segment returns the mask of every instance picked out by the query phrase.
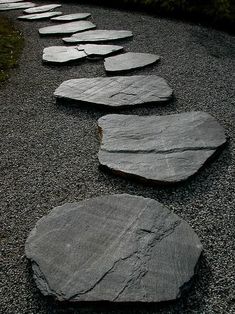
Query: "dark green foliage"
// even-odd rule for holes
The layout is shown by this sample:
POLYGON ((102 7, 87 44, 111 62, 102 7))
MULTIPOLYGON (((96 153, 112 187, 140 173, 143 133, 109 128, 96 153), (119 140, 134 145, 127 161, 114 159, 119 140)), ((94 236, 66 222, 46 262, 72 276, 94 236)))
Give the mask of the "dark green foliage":
POLYGON ((119 5, 128 5, 129 7, 140 8, 144 8, 149 10, 158 14, 165 14, 170 15, 174 17, 180 16, 189 19, 200 21, 205 21, 209 24, 215 26, 217 25, 224 26, 232 31, 232 27, 234 26, 235 14, 235 0, 114 0, 110 1, 106 0, 88 0, 84 2, 103 3, 119 5))
POLYGON ((15 67, 17 65, 17 61, 18 59, 23 46, 23 40, 22 36, 19 31, 17 31, 8 19, 1 16, 0 23, 0 83, 5 80, 8 76, 8 70, 11 68, 15 67))

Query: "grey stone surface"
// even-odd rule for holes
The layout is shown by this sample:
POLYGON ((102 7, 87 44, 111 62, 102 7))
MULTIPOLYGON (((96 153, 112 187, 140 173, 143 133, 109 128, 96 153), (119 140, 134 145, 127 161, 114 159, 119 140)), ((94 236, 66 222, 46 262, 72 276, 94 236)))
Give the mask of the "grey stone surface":
POLYGON ((28 14, 32 14, 41 13, 53 10, 53 9, 58 8, 62 6, 61 4, 47 4, 49 5, 38 6, 34 8, 30 8, 23 11, 28 14))
POLYGON ((89 13, 73 13, 75 14, 70 14, 59 16, 61 17, 57 17, 50 19, 53 21, 69 21, 85 19, 91 16, 91 14, 89 13))
POLYGON ((27 14, 18 17, 18 19, 27 20, 37 20, 50 18, 54 16, 58 16, 63 14, 62 12, 58 12, 54 11, 52 12, 48 12, 36 14, 29 14, 25 15, 27 14))
POLYGON ((4 4, 11 3, 23 2, 25 0, 0 0, 0 4, 4 4))
POLYGON ((44 62, 57 63, 65 63, 70 61, 75 60, 83 59, 87 57, 86 53, 83 51, 79 51, 77 47, 56 46, 52 46, 44 49, 43 54, 43 60, 44 62))
POLYGON ((43 61, 53 63, 65 63, 74 60, 76 60, 84 58, 102 57, 113 53, 119 51, 123 49, 124 48, 120 46, 104 45, 91 45, 87 44, 89 45, 67 46, 53 46, 45 48, 43 52, 43 61))
POLYGON ((54 94, 57 98, 60 98, 76 100, 83 103, 114 107, 133 106, 148 103, 157 103, 169 100, 172 96, 173 91, 168 85, 166 81, 162 78, 157 76, 119 76, 114 77, 104 77, 90 78, 74 79, 63 82, 56 90, 54 94))
POLYGON ((44 35, 63 34, 69 34, 77 32, 81 32, 88 29, 92 29, 96 27, 92 22, 88 21, 74 21, 76 22, 65 23, 57 25, 44 27, 40 29, 39 30, 40 35, 44 35))
POLYGON ((198 237, 191 227, 177 215, 172 213, 160 203, 154 200, 126 194, 105 196, 83 201, 78 203, 69 203, 53 209, 48 215, 39 220, 27 239, 25 247, 26 256, 31 260, 35 280, 38 287, 45 296, 49 295, 60 301, 87 301, 138 302, 155 302, 171 300, 180 297, 183 287, 193 277, 195 268, 202 250, 202 246, 198 237))
POLYGON ((110 57, 105 59, 104 65, 107 72, 119 72, 131 70, 141 68, 154 63, 160 59, 161 58, 157 55, 146 53, 135 53, 129 52, 116 56, 110 57))
POLYGON ((10 3, 0 4, 0 11, 4 11, 13 10, 29 8, 33 7, 37 4, 35 4, 31 2, 18 2, 16 3, 10 3))
POLYGON ((90 44, 86 44, 84 45, 79 45, 78 48, 80 50, 84 50, 88 57, 103 57, 114 53, 119 52, 123 50, 123 48, 122 46, 112 45, 102 45, 90 44))
POLYGON ((226 141, 224 130, 213 117, 204 112, 189 112, 185 113, 164 116, 148 116, 126 115, 107 115, 99 119, 98 123, 102 141, 98 156, 100 164, 114 171, 118 174, 123 174, 159 183, 174 183, 186 180, 198 171, 210 157, 214 154, 218 147, 222 146, 226 141))
POLYGON ((131 31, 121 30, 97 30, 93 31, 90 31, 84 32, 81 34, 75 34, 70 37, 66 38, 63 38, 64 42, 73 43, 95 42, 103 42, 107 41, 123 39, 133 37, 133 35, 131 31))

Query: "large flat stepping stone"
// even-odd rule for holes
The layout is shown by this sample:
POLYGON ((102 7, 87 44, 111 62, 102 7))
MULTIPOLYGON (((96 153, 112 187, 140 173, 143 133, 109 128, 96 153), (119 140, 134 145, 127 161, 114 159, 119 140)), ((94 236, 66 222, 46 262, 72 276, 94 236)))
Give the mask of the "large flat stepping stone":
POLYGON ((94 104, 111 107, 116 107, 131 106, 145 104, 164 102, 169 100, 172 96, 173 91, 168 85, 166 81, 162 78, 157 76, 128 76, 120 77, 104 77, 90 78, 74 79, 63 82, 56 90, 54 94, 57 98, 69 99, 78 101, 79 103, 90 104, 94 104))
POLYGON ((59 12, 54 11, 52 12, 48 12, 36 14, 31 14, 19 16, 18 19, 27 20, 38 20, 50 18, 54 16, 58 16, 63 14, 64 13, 57 11, 59 12))
POLYGON ((0 0, 0 4, 4 4, 11 3, 23 2, 25 0, 0 0))
POLYGON ((129 52, 127 53, 116 56, 110 57, 105 59, 104 65, 107 72, 119 72, 131 70, 141 68, 154 63, 158 61, 161 58, 157 55, 146 53, 135 53, 129 52))
POLYGON ((93 30, 95 31, 90 31, 84 32, 81 34, 75 34, 70 37, 66 38, 62 38, 64 42, 72 43, 76 43, 95 42, 102 42, 114 40, 118 40, 133 37, 133 35, 131 31, 119 30, 93 30))
POLYGON ((120 46, 104 45, 79 45, 77 46, 53 46, 45 48, 43 52, 43 61, 53 63, 64 63, 88 57, 94 57, 98 56, 102 57, 113 53, 119 51, 123 49, 124 48, 120 46))
POLYGON ((10 3, 0 4, 0 11, 4 11, 13 10, 29 8, 33 7, 37 4, 35 4, 31 2, 18 2, 16 3, 10 3))
POLYGON ((39 30, 40 35, 46 35, 63 34, 67 34, 84 31, 88 29, 92 29, 96 27, 92 22, 88 21, 77 21, 73 22, 67 23, 57 25, 44 27, 40 29, 39 30))
POLYGON ((151 199, 124 194, 105 196, 96 198, 77 203, 70 203, 55 208, 46 216, 39 220, 26 241, 25 250, 27 258, 31 259, 35 282, 44 296, 51 296, 60 301, 100 301, 123 302, 156 302, 172 300, 179 298, 183 289, 193 276, 196 265, 202 251, 202 245, 197 235, 187 223, 160 203, 151 199))
POLYGON ((27 9, 25 10, 24 13, 31 14, 41 13, 53 10, 53 9, 58 8, 62 6, 61 4, 49 4, 51 5, 36 6, 38 7, 27 9))
POLYGON ((183 181, 194 175, 215 152, 221 146, 226 142, 226 138, 224 130, 214 118, 205 112, 187 112, 189 113, 176 114, 165 116, 110 115, 106 115, 98 120, 98 124, 102 140, 100 150, 98 156, 100 164, 112 170, 117 174, 120 174, 159 183, 174 183, 183 181))
POLYGON ((68 21, 72 21, 85 19, 91 16, 91 14, 89 13, 73 13, 75 14, 70 14, 59 16, 61 17, 57 17, 50 19, 53 21, 62 21, 60 22, 64 21, 66 22, 68 21))
POLYGON ((44 62, 55 63, 64 63, 75 60, 83 59, 87 57, 86 53, 82 50, 81 52, 77 47, 56 46, 53 46, 51 47, 45 48, 43 52, 43 60, 44 62))

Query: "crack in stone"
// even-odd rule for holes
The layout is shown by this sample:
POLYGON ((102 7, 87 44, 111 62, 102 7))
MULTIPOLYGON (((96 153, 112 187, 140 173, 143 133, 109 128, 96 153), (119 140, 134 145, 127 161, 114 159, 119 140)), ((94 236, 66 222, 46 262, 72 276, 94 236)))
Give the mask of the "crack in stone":
MULTIPOLYGON (((163 227, 167 227, 163 225, 158 229, 150 230, 140 229, 136 231, 137 236, 137 240, 139 248, 135 254, 137 259, 135 266, 130 278, 122 289, 118 293, 114 298, 113 301, 118 300, 125 290, 129 288, 131 285, 135 285, 139 279, 141 284, 145 291, 145 298, 147 298, 147 295, 145 287, 142 281, 143 277, 145 276, 148 271, 147 265, 150 258, 152 249, 156 244, 156 242, 159 242, 173 232, 174 232, 175 228, 180 225, 181 221, 176 219, 165 231, 163 227), (142 249, 140 241, 143 237, 142 238, 142 233, 153 234, 153 235, 146 245, 142 249)), ((156 220, 160 217, 155 216, 153 227, 158 225, 157 224, 156 220)), ((164 222, 171 215, 170 211, 164 218, 164 222)))
POLYGON ((189 151, 214 151, 219 146, 211 147, 207 146, 209 147, 193 147, 177 148, 166 150, 155 150, 157 149, 143 150, 139 149, 135 150, 128 150, 122 149, 124 150, 112 150, 106 149, 102 147, 101 150, 102 151, 110 153, 125 154, 136 154, 147 153, 164 154, 183 153, 189 151))

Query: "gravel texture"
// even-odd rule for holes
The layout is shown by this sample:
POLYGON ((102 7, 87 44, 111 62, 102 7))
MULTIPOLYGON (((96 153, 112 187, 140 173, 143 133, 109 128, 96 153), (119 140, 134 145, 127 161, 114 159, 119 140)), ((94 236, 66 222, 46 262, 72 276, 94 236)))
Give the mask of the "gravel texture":
MULTIPOLYGON (((1 285, 1 313, 7 314, 102 313, 132 314, 141 313, 186 313, 209 314, 235 313, 233 289, 235 284, 234 271, 234 197, 235 193, 234 176, 235 172, 234 141, 235 137, 234 126, 235 114, 232 88, 234 68, 234 39, 226 33, 138 13, 84 5, 69 4, 61 6, 65 14, 77 12, 91 12, 94 21, 100 29, 123 29, 132 30, 134 34, 133 40, 120 41, 128 51, 160 54, 161 62, 131 74, 155 74, 164 77, 175 91, 175 100, 166 106, 142 107, 119 111, 119 113, 162 115, 193 110, 201 110, 210 113, 223 125, 230 139, 227 145, 216 158, 191 180, 178 186, 153 187, 115 176, 100 169, 97 157, 99 142, 96 120, 109 111, 96 108, 73 107, 57 104, 52 96, 55 89, 65 80, 85 77, 106 76, 102 61, 94 62, 85 61, 75 65, 49 67, 42 64, 42 52, 45 47, 63 43, 57 37, 39 38, 38 28, 51 24, 47 22, 29 22, 17 21, 16 24, 25 36, 25 46, 19 67, 11 72, 11 80, 0 89, 1 164, 0 172, 1 208, 2 225, 1 230, 2 276, 1 285), (51 299, 43 297, 35 286, 30 265, 24 254, 24 245, 26 237, 37 221, 54 207, 62 204, 111 193, 126 193, 140 195, 158 200, 184 219, 191 225, 199 236, 204 247, 204 253, 199 264, 199 270, 189 292, 175 302, 159 304, 123 304, 116 306, 109 304, 70 305, 57 303, 51 299)), ((23 12, 11 10, 7 15, 15 20, 23 12)))

